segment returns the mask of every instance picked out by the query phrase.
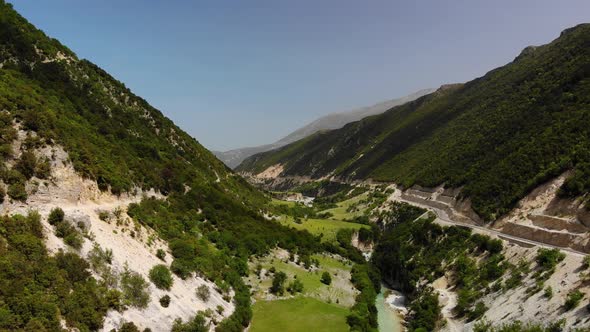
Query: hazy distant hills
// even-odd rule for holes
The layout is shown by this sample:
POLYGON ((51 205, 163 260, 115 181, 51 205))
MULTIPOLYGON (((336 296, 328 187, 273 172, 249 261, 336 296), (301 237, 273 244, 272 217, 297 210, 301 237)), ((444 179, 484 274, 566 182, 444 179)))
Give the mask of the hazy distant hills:
POLYGON ((443 184, 456 188, 462 187, 463 196, 471 198, 474 210, 486 219, 492 220, 506 212, 532 188, 569 170, 574 170, 575 175, 567 180, 561 190, 561 195, 574 197, 590 192, 590 24, 582 24, 564 31, 557 39, 546 45, 526 48, 515 60, 465 84, 444 87, 435 92, 391 109, 381 114, 367 117, 336 130, 320 132, 282 148, 248 157, 237 169, 244 172, 259 173, 270 167, 280 165, 280 176, 304 176, 318 179, 328 176, 344 179, 367 179, 396 182, 406 187, 416 184, 431 187, 443 184))
POLYGON ((243 160, 252 155, 281 147, 309 136, 319 131, 338 129, 349 123, 357 121, 368 116, 380 114, 392 108, 414 100, 435 91, 435 89, 423 89, 406 96, 378 103, 374 105, 343 112, 334 113, 321 117, 310 123, 294 131, 283 138, 273 143, 254 147, 248 147, 231 150, 223 152, 213 151, 214 154, 227 165, 232 168, 237 167, 243 160))

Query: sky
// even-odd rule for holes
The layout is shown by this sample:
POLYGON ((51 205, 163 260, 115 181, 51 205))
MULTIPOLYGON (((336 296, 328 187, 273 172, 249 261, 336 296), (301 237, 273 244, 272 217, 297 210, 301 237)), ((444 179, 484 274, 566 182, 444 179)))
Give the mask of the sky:
POLYGON ((444 83, 464 82, 483 75, 488 71, 512 61, 525 46, 545 44, 558 37, 562 29, 590 21, 590 0, 496 0, 492 1, 424 0, 391 1, 379 0, 217 0, 205 1, 171 0, 55 0, 47 1, 17 0, 12 2, 15 8, 32 23, 73 50, 79 57, 88 59, 104 69, 158 109, 209 149, 219 151, 274 142, 298 128, 325 114, 348 110, 403 96, 424 88, 437 87, 444 83))

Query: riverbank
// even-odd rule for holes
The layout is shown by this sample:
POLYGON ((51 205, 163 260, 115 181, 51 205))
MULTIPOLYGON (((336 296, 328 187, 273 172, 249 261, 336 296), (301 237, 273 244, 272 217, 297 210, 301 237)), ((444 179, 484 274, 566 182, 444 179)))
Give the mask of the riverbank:
POLYGON ((382 286, 381 290, 376 299, 376 305, 378 312, 379 331, 396 332, 401 332, 406 330, 403 324, 403 316, 407 313, 407 309, 405 306, 405 297, 400 293, 385 286, 382 286))

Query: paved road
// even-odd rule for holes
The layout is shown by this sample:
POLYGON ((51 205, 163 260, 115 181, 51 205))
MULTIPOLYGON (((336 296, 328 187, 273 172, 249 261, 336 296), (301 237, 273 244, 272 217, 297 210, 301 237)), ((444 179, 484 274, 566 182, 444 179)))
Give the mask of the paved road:
MULTIPOLYGON (((508 241, 533 246, 548 248, 555 248, 580 256, 586 256, 586 253, 582 252, 566 247, 555 246, 511 235, 506 234, 498 230, 492 229, 487 227, 451 220, 446 212, 442 210, 429 206, 411 201, 408 201, 398 196, 393 199, 424 208, 435 213, 437 218, 436 221, 441 224, 462 226, 479 231, 483 233, 495 235, 508 241)), ((429 213, 427 211, 426 213, 417 218, 418 219, 429 213)))

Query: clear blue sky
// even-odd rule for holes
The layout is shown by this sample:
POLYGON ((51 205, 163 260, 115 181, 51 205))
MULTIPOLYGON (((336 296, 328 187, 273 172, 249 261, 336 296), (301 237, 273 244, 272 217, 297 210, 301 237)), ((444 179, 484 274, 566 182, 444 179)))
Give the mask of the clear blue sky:
POLYGON ((221 150, 272 142, 321 115, 367 105, 445 83, 468 81, 510 61, 526 46, 546 43, 558 36, 562 29, 590 20, 590 0, 523 0, 465 1, 413 0, 402 1, 340 0, 213 0, 209 1, 109 0, 96 1, 58 0, 44 1, 18 0, 13 2, 15 8, 35 25, 68 46, 81 57, 89 59, 109 72, 168 116, 208 148, 221 150))

